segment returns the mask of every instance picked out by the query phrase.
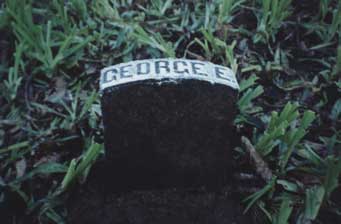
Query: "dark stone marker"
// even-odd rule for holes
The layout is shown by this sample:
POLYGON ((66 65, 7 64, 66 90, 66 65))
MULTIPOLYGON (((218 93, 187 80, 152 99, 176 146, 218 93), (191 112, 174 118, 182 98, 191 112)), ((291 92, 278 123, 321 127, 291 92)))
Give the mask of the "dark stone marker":
POLYGON ((101 74, 102 108, 104 127, 107 170, 107 177, 113 178, 114 188, 121 189, 149 189, 173 187, 222 186, 229 178, 231 155, 231 138, 233 130, 233 121, 236 111, 235 107, 238 85, 232 71, 227 68, 207 62, 178 59, 155 59, 151 60, 136 61, 117 65, 103 69, 101 74))
POLYGON ((232 71, 227 68, 201 61, 174 59, 156 59, 125 63, 103 69, 101 78, 102 108, 104 122, 106 158, 95 164, 82 188, 72 193, 68 205, 68 223, 79 224, 91 224, 95 223, 110 224, 128 223, 133 224, 235 224, 253 223, 251 218, 244 215, 237 190, 237 184, 233 182, 226 184, 231 175, 233 131, 232 123, 236 112, 235 104, 238 86, 232 71))
POLYGON ((199 190, 195 191, 191 191, 167 189, 168 190, 140 191, 134 191, 123 194, 116 194, 104 195, 97 191, 91 190, 77 196, 77 200, 74 200, 69 211, 68 223, 77 224, 254 224, 253 220, 247 215, 243 214, 243 209, 236 196, 230 194, 223 190, 218 192, 210 192, 199 190))

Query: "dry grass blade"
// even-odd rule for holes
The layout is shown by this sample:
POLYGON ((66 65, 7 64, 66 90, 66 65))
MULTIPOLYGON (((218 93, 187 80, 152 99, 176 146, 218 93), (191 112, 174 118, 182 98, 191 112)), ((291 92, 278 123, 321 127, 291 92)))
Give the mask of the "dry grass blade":
POLYGON ((267 164, 256 150, 255 148, 247 137, 243 136, 242 136, 241 140, 251 158, 252 161, 256 169, 257 174, 258 174, 267 182, 268 182, 273 178, 273 174, 271 170, 268 166, 268 164, 267 164))

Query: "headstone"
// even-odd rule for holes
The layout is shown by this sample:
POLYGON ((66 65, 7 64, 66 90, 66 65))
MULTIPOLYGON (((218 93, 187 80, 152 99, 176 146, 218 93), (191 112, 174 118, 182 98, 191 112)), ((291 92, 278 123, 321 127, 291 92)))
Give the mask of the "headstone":
POLYGON ((116 188, 135 189, 171 187, 220 186, 227 182, 230 173, 231 155, 231 138, 233 130, 233 121, 236 111, 235 105, 239 86, 231 69, 203 61, 179 59, 153 59, 149 60, 132 61, 104 68, 101 73, 100 89, 104 128, 105 149, 108 166, 107 171, 112 179, 116 188))
POLYGON ((243 214, 243 208, 240 203, 240 199, 234 194, 228 191, 222 190, 218 192, 209 192, 201 190, 194 191, 178 190, 170 189, 147 191, 133 191, 122 194, 103 194, 99 191, 92 189, 71 196, 76 196, 76 200, 71 201, 69 209, 68 223, 77 224, 93 224, 97 223, 104 224, 120 224, 124 223, 135 224, 233 224, 250 224, 254 223, 250 216, 243 214))

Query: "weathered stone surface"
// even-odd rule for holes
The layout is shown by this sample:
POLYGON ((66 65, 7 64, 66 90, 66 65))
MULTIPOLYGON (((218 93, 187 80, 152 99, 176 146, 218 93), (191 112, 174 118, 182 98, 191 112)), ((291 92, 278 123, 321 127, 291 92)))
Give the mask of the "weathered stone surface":
POLYGON ((164 190, 142 191, 136 191, 112 194, 105 194, 97 189, 84 189, 84 191, 75 195, 77 199, 69 202, 70 209, 69 210, 68 223, 77 224, 93 224, 97 223, 106 224, 229 224, 233 223, 238 224, 250 224, 254 223, 249 215, 244 215, 242 206, 240 204, 240 199, 226 189, 216 192, 209 192, 202 190, 164 190))
POLYGON ((82 188, 73 193, 67 206, 70 212, 68 219, 69 223, 99 223, 164 224, 168 223, 187 224, 206 224, 253 223, 250 218, 243 215, 239 196, 232 190, 236 188, 230 174, 232 170, 232 148, 234 133, 233 122, 236 111, 235 105, 238 85, 229 70, 216 65, 195 61, 161 59, 149 62, 143 61, 130 64, 123 64, 102 70, 101 84, 102 96, 101 100, 103 117, 106 155, 92 167, 86 183, 82 188))
MULTIPOLYGON (((105 139, 106 156, 110 164, 108 171, 116 181, 115 187, 125 189, 129 188, 138 189, 161 187, 189 187, 205 185, 210 186, 219 186, 226 182, 229 175, 231 152, 230 140, 233 129, 232 123, 236 112, 235 104, 237 93, 236 89, 216 81, 211 82, 189 78, 183 79, 178 77, 171 80, 149 79, 124 83, 120 80, 120 85, 106 86, 102 94, 102 105, 105 139)), ((215 71, 214 67, 205 70, 199 63, 197 71, 203 74, 207 71, 215 71)), ((130 76, 125 70, 127 66, 123 70, 124 76, 130 76)), ((117 69, 115 73, 120 74, 121 69, 117 69)), ((163 72, 169 72, 165 67, 163 72)), ((109 81, 114 79, 112 75, 109 81)))

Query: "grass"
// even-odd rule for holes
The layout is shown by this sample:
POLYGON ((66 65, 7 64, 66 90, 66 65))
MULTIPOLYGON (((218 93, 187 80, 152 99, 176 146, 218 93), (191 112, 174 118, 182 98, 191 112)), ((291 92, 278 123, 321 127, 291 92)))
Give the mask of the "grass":
MULTIPOLYGON (((0 212, 1 223, 23 223, 28 216, 36 223, 64 223, 67 212, 63 203, 71 186, 84 181, 91 166, 102 153, 102 127, 98 88, 99 70, 105 66, 136 59, 162 57, 183 57, 209 61, 231 67, 236 73, 241 86, 238 103, 239 112, 235 120, 237 134, 244 137, 235 150, 242 169, 264 182, 256 192, 244 195, 245 212, 256 217, 259 223, 327 223, 340 219, 341 205, 336 195, 340 195, 341 151, 341 43, 341 1, 321 0, 314 4, 290 0, 263 1, 257 0, 167 1, 89 0, 55 0, 51 1, 29 0, 6 0, 0 8, 0 212), (14 197, 16 202, 14 207, 8 204, 14 197), (39 187, 44 180, 44 188, 39 187)), ((247 188, 254 188, 251 183, 247 188)))
POLYGON ((253 40, 255 43, 260 42, 267 42, 274 39, 280 27, 285 21, 285 19, 291 14, 290 5, 292 0, 273 0, 275 1, 267 0, 263 0, 256 2, 261 4, 261 9, 259 13, 256 13, 258 23, 257 26, 257 32, 253 40))

